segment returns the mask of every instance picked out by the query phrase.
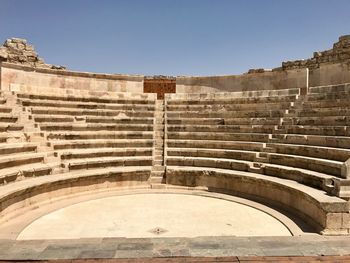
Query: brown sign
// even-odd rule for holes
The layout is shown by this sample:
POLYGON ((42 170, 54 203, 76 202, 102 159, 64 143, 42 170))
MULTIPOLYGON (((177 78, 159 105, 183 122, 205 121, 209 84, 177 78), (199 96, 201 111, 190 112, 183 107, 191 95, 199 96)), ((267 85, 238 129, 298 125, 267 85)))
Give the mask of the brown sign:
POLYGON ((167 93, 176 93, 176 79, 164 78, 146 78, 148 79, 144 79, 144 93, 157 93, 157 99, 161 100, 164 99, 164 94, 167 93))

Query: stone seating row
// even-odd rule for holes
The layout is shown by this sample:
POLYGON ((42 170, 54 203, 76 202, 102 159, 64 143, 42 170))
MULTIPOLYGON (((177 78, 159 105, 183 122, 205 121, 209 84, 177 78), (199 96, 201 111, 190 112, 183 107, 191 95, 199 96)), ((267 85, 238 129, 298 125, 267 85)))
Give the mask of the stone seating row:
POLYGON ((105 103, 89 102, 70 101, 48 100, 42 100, 38 99, 34 100, 28 99, 18 99, 20 103, 24 106, 31 107, 51 107, 60 108, 83 109, 107 110, 136 110, 145 111, 154 110, 155 105, 151 104, 137 103, 136 104, 134 100, 133 103, 129 103, 128 101, 116 103, 109 103, 103 104, 105 103))
POLYGON ((295 134, 308 135, 339 136, 345 136, 349 137, 350 135, 350 126, 325 126, 303 125, 282 125, 284 126, 280 126, 272 133, 281 134, 295 134))
POLYGON ((153 139, 153 131, 131 131, 89 131, 71 132, 63 131, 59 132, 55 131, 45 133, 48 140, 77 140, 100 139, 153 139))
POLYGON ((62 163, 62 167, 67 167, 71 170, 82 169, 87 169, 102 168, 109 167, 132 166, 152 166, 152 156, 129 156, 113 157, 110 156, 106 157, 94 157, 85 159, 73 160, 66 161, 62 163))
POLYGON ((308 93, 311 94, 326 94, 324 95, 333 94, 338 94, 344 92, 350 92, 350 83, 343 83, 345 84, 332 85, 322 86, 310 87, 308 93))
POLYGON ((151 139, 145 140, 147 139, 142 139, 138 140, 138 139, 131 140, 127 139, 112 140, 98 139, 93 140, 82 140, 84 141, 76 140, 64 140, 50 141, 48 142, 49 146, 53 146, 54 150, 68 149, 72 149, 95 148, 124 148, 124 147, 128 148, 135 147, 133 148, 148 147, 153 147, 153 140, 151 139))
POLYGON ((103 116, 99 117, 91 116, 81 117, 62 115, 47 115, 43 114, 37 115, 33 114, 29 117, 35 120, 34 121, 38 123, 47 122, 74 122, 97 123, 103 123, 126 124, 153 124, 153 118, 142 117, 108 117, 110 116, 105 117, 103 116))
POLYGON ((226 111, 230 112, 233 111, 244 111, 248 110, 255 111, 263 111, 287 109, 291 107, 292 102, 287 102, 281 101, 283 102, 274 102, 270 103, 266 102, 262 103, 257 102, 253 103, 241 103, 233 102, 229 104, 219 104, 217 101, 215 105, 214 102, 209 104, 176 104, 174 105, 170 104, 165 107, 167 111, 206 111, 221 111, 219 112, 226 111))
POLYGON ((282 105, 285 103, 294 103, 299 97, 299 95, 295 95, 286 97, 265 97, 235 98, 230 98, 230 96, 220 99, 209 99, 199 100, 193 99, 189 100, 183 99, 174 99, 170 100, 167 93, 166 102, 166 108, 171 109, 176 106, 182 106, 182 107, 191 105, 193 107, 197 106, 199 107, 205 105, 212 105, 212 107, 222 107, 228 105, 228 106, 235 105, 239 107, 245 108, 244 104, 250 105, 247 108, 256 106, 257 108, 262 107, 263 104, 267 104, 278 103, 282 105))
POLYGON ((307 145, 320 146, 338 148, 346 148, 346 149, 350 148, 350 137, 340 136, 309 135, 299 134, 272 134, 269 138, 269 142, 281 143, 294 144, 307 145))
MULTIPOLYGON (((287 134, 308 135, 341 136, 350 136, 350 126, 325 126, 303 125, 262 125, 264 124, 258 125, 201 125, 194 124, 196 125, 169 125, 169 130, 174 131, 180 131, 191 132, 198 131, 205 132, 203 131, 218 132, 248 133, 270 134, 272 135, 287 134)), ((166 123, 173 123, 178 121, 168 119, 166 123)), ((205 120, 201 120, 199 119, 198 123, 205 122, 205 120)))
POLYGON ((16 93, 16 95, 19 99, 42 100, 66 101, 77 102, 91 102, 107 104, 108 103, 116 104, 120 103, 137 104, 154 104, 156 98, 155 94, 139 93, 115 93, 111 96, 108 95, 104 96, 83 95, 79 96, 71 95, 66 95, 46 94, 48 95, 40 94, 30 94, 16 93))
POLYGON ((168 119, 173 118, 201 118, 199 119, 206 118, 261 118, 270 118, 283 117, 286 111, 282 110, 274 110, 264 111, 266 110, 258 111, 225 111, 219 112, 207 110, 207 112, 203 111, 199 111, 195 112, 191 111, 188 111, 184 110, 186 111, 181 111, 175 112, 171 111, 167 111, 166 115, 168 119))
MULTIPOLYGON (((275 117, 242 117, 230 116, 228 113, 222 114, 222 118, 220 118, 220 113, 215 113, 208 117, 205 113, 201 113, 202 117, 198 116, 194 116, 189 113, 188 112, 187 119, 185 113, 178 115, 167 114, 167 124, 172 125, 208 125, 243 125, 258 126, 258 125, 271 126, 272 125, 284 127, 295 126, 311 126, 315 127, 320 126, 327 126, 331 127, 338 126, 349 126, 350 122, 350 116, 335 116, 303 117, 293 117, 287 116, 275 117)), ((264 114, 268 116, 268 113, 264 114)))
POLYGON ((269 90, 251 91, 230 92, 210 93, 182 93, 166 94, 166 99, 168 100, 168 104, 176 104, 179 102, 187 101, 188 102, 196 102, 199 104, 203 104, 207 102, 211 101, 215 102, 224 100, 238 103, 239 101, 243 103, 250 101, 268 102, 277 101, 288 101, 290 98, 293 102, 296 96, 300 94, 300 90, 297 88, 292 89, 269 90))
POLYGON ((62 160, 62 161, 74 159, 94 158, 101 157, 118 157, 141 156, 152 156, 152 148, 150 147, 146 147, 142 148, 108 148, 86 149, 71 149, 60 151, 56 151, 56 155, 59 155, 62 160))
POLYGON ((301 100, 293 104, 297 107, 305 109, 312 109, 333 108, 337 108, 341 107, 344 108, 348 107, 348 102, 350 98, 350 93, 347 95, 339 96, 339 98, 338 99, 330 98, 325 97, 319 98, 319 95, 326 95, 324 94, 310 94, 306 97, 302 98, 305 100, 301 100))
MULTIPOLYGON (((4 107, 1 103, 3 101, 0 101, 0 113, 9 113, 13 110, 11 108, 5 105, 4 107)), ((5 102, 6 104, 6 99, 5 102)))
POLYGON ((340 136, 324 136, 316 135, 294 134, 276 134, 254 133, 237 133, 231 132, 227 129, 218 130, 210 129, 204 129, 203 126, 197 126, 191 127, 192 129, 186 129, 189 131, 183 131, 182 127, 174 126, 172 125, 167 127, 168 128, 167 137, 169 139, 173 139, 184 138, 182 134, 190 134, 190 139, 196 139, 207 138, 211 140, 215 139, 217 140, 252 141, 257 142, 293 144, 306 145, 320 146, 338 148, 350 148, 350 137, 340 136))
POLYGON ((31 114, 57 115, 80 116, 104 116, 108 117, 115 116, 113 117, 119 116, 124 117, 122 116, 135 117, 153 117, 154 113, 151 111, 142 111, 124 110, 102 110, 96 109, 98 110, 82 109, 83 110, 77 109, 68 109, 58 108, 50 107, 52 108, 42 107, 31 107, 31 114))
POLYGON ((42 131, 104 131, 153 131, 153 125, 145 124, 112 124, 106 123, 108 124, 92 123, 69 123, 43 122, 38 125, 42 131))
POLYGON ((64 198, 80 194, 95 192, 117 190, 123 188, 140 187, 144 188, 149 187, 148 182, 151 171, 151 166, 129 166, 127 167, 113 167, 109 168, 73 171, 66 173, 32 178, 1 186, 0 197, 0 222, 8 221, 12 218, 22 214, 36 206, 50 203, 57 199, 64 198))

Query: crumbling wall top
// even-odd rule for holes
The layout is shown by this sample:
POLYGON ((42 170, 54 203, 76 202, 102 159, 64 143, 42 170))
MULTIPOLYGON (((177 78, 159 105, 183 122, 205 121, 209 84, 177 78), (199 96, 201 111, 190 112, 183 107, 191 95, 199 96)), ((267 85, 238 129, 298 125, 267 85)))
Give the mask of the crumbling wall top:
POLYGON ((60 66, 48 64, 45 63, 43 59, 39 57, 33 46, 27 43, 26 39, 16 38, 11 38, 6 40, 2 46, 0 46, 0 62, 7 62, 15 64, 19 64, 24 66, 28 66, 36 68, 41 68, 52 69, 63 70, 67 69, 63 66, 60 66))

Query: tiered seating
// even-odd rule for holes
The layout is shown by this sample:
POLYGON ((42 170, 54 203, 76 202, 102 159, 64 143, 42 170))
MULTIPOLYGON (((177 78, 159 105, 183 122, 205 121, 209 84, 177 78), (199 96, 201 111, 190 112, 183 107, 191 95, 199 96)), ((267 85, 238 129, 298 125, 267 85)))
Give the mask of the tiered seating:
POLYGON ((145 94, 133 94, 129 95, 121 94, 111 97, 103 98, 88 96, 59 96, 18 94, 18 99, 25 108, 30 111, 32 117, 40 131, 44 132, 49 144, 61 160, 62 166, 70 170, 125 166, 152 166, 153 130, 155 99, 145 94))
MULTIPOLYGON (((348 177, 341 171, 344 162, 350 158, 350 154, 349 145, 350 141, 349 124, 350 110, 348 102, 350 95, 350 85, 346 85, 310 88, 310 93, 296 103, 294 112, 289 115, 291 116, 283 119, 289 123, 281 128, 286 135, 273 135, 273 144, 267 144, 267 147, 272 147, 277 154, 270 154, 270 162, 277 162, 281 154, 293 156, 294 163, 291 165, 325 173, 338 177, 348 177)), ((283 160, 284 164, 288 164, 291 159, 289 156, 283 160)))
POLYGON ((320 214, 331 212, 318 209, 328 203, 343 203, 342 198, 325 196, 326 192, 331 195, 336 193, 334 183, 342 179, 342 168, 344 163, 350 156, 350 150, 346 149, 350 142, 348 137, 338 137, 348 135, 346 109, 331 107, 330 101, 324 102, 321 111, 315 107, 319 102, 315 103, 317 95, 299 96, 295 90, 270 91, 262 95, 257 92, 243 93, 245 92, 218 94, 174 94, 166 96, 166 149, 167 183, 195 186, 198 185, 229 190, 242 195, 251 195, 278 203, 283 207, 289 207, 303 214, 306 219, 314 223, 321 229, 326 225, 320 214), (301 205, 306 194, 308 201, 313 200, 306 211, 301 205), (242 181, 250 185, 248 190, 242 181), (289 189, 280 193, 280 188, 289 189), (274 193, 269 193, 268 189, 274 193))
POLYGON ((0 102, 0 185, 1 185, 28 177, 46 175, 51 173, 52 168, 44 163, 45 153, 38 153, 38 144, 36 143, 27 142, 23 132, 23 125, 18 123, 19 114, 13 112, 12 105, 7 104, 7 99, 5 95, 1 93, 0 102))

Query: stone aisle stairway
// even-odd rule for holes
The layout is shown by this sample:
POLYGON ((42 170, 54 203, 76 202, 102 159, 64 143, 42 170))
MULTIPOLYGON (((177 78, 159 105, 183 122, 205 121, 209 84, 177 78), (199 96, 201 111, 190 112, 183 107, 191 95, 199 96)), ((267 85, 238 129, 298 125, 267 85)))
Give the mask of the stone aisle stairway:
POLYGON ((164 156, 164 113, 165 115, 164 108, 164 100, 157 100, 156 102, 155 117, 154 132, 154 137, 155 143, 153 157, 153 164, 150 181, 152 188, 163 188, 165 180, 164 175, 165 175, 164 156))

